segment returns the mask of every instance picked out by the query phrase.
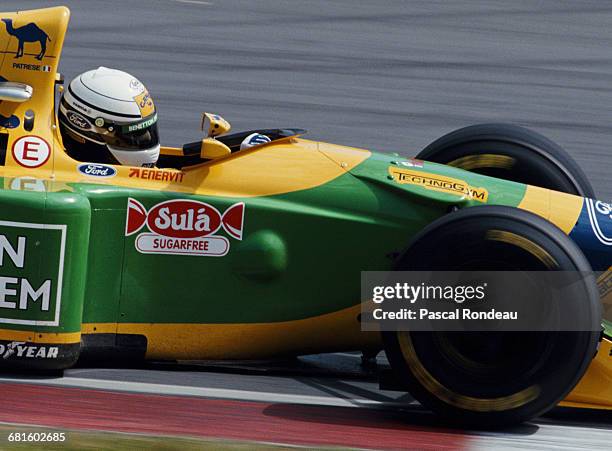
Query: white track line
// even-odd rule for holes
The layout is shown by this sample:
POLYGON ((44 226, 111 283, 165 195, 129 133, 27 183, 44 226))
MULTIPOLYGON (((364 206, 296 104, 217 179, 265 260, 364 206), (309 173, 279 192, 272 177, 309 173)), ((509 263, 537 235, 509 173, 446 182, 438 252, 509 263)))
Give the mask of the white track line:
POLYGON ((336 398, 319 396, 288 394, 254 391, 182 386, 135 382, 68 377, 64 377, 60 379, 15 379, 0 377, 0 382, 81 388, 148 394, 164 395, 187 396, 261 402, 284 403, 347 407, 370 407, 409 406, 409 403, 385 402, 362 398, 336 398))
POLYGON ((469 451, 499 451, 522 450, 529 451, 538 450, 573 451, 582 450, 586 451, 610 449, 610 442, 612 438, 612 431, 598 427, 578 426, 543 424, 538 422, 535 431, 527 434, 498 432, 492 433, 471 431, 467 434, 476 434, 477 437, 470 438, 469 451))
POLYGON ((173 1, 181 3, 194 4, 208 6, 212 5, 212 3, 210 2, 198 0, 175 0, 173 1))

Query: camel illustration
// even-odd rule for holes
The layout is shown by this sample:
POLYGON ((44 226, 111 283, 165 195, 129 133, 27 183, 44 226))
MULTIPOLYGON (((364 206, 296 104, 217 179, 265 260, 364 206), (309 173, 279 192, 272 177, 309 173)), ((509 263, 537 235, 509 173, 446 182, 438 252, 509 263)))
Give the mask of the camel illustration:
POLYGON ((33 22, 18 28, 14 28, 12 19, 0 19, 5 23, 7 32, 10 35, 15 36, 18 40, 18 49, 14 58, 21 58, 24 54, 24 43, 29 42, 39 42, 41 47, 41 51, 36 57, 37 60, 41 60, 45 56, 46 50, 47 40, 51 41, 48 35, 33 22))

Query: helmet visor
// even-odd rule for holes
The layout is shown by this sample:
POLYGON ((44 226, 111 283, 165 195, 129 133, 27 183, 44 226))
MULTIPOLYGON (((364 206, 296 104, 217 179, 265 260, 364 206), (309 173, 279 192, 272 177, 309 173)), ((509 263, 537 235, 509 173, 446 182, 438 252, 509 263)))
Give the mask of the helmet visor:
POLYGON ((125 150, 141 150, 153 147, 159 145, 159 137, 157 125, 157 113, 139 121, 127 124, 114 124, 106 129, 104 133, 101 133, 101 136, 107 145, 125 150))
POLYGON ((117 123, 104 119, 87 117, 85 114, 72 110, 63 97, 60 107, 60 111, 58 115, 61 123, 78 135, 102 145, 106 144, 113 147, 125 150, 139 150, 148 149, 159 145, 159 137, 157 125, 157 114, 155 113, 143 119, 139 119, 133 122, 127 123, 117 123), (103 122, 98 124, 99 119, 103 122))

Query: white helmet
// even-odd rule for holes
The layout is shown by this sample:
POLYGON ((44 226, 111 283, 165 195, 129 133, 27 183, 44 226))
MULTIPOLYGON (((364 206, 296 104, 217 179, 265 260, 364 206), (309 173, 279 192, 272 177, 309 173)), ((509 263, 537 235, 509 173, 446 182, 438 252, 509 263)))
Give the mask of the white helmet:
POLYGON ((64 93, 58 110, 59 126, 65 148, 68 154, 78 161, 152 167, 157 162, 160 151, 159 137, 157 127, 157 115, 154 103, 144 85, 134 77, 123 71, 101 67, 95 70, 88 71, 73 79, 64 93))

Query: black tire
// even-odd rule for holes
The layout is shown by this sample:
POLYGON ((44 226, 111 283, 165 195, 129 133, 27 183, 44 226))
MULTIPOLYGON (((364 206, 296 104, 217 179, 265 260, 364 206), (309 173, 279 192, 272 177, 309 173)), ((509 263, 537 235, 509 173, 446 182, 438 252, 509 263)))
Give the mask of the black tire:
MULTIPOLYGON (((600 330, 585 331, 531 332, 383 332, 384 347, 393 369, 412 395, 424 405, 451 422, 470 427, 483 428, 506 426, 529 420, 547 411, 563 399, 582 377, 596 352, 600 330)), ((426 227, 399 258, 395 269, 399 271, 436 270, 545 270, 591 271, 590 265, 578 247, 557 227, 536 215, 512 207, 492 206, 478 206, 448 214, 426 227), (549 255, 546 259, 526 246, 490 239, 490 230, 506 232, 530 241, 549 255)), ((601 308, 595 281, 590 279, 585 284, 578 309, 591 324, 600 324, 601 308)))
POLYGON ((417 159, 454 166, 474 172, 495 177, 595 199, 595 193, 585 174, 569 154, 557 144, 536 132, 519 126, 508 124, 480 124, 459 129, 443 136, 429 145, 418 154, 417 159))

